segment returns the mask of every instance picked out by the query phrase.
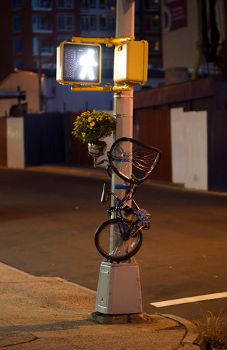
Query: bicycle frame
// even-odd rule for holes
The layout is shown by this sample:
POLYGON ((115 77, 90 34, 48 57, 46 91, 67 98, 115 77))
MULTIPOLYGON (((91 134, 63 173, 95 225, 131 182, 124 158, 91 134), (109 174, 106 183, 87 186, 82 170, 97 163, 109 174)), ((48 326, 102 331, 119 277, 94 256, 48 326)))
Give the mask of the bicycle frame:
POLYGON ((129 259, 139 251, 143 240, 142 230, 150 227, 149 215, 145 209, 140 209, 133 197, 138 186, 145 181, 156 166, 160 160, 161 152, 157 149, 130 138, 123 137, 115 141, 107 154, 108 158, 101 161, 98 164, 107 163, 107 172, 111 179, 113 173, 124 181, 124 185, 114 185, 114 190, 113 192, 107 190, 104 183, 101 202, 108 202, 109 196, 113 196, 108 211, 111 218, 103 222, 96 230, 94 239, 96 247, 100 254, 110 261, 120 262, 129 259), (121 198, 115 193, 115 189, 120 189, 126 186, 126 190, 121 198))
POLYGON ((131 185, 126 193, 125 198, 121 199, 114 193, 113 192, 109 192, 109 194, 113 196, 115 198, 116 202, 115 206, 109 208, 108 212, 111 216, 111 213, 115 213, 115 217, 120 219, 122 224, 123 230, 121 233, 123 237, 123 240, 127 240, 131 237, 132 233, 135 234, 141 229, 143 228, 143 224, 141 220, 135 212, 140 210, 140 209, 138 205, 134 199, 132 198, 134 194, 136 189, 136 185, 131 185), (124 214, 133 215, 137 216, 137 218, 133 221, 131 223, 129 227, 127 226, 125 221, 124 214), (132 206, 136 209, 134 210, 126 205, 128 200, 132 200, 132 206), (134 227, 137 227, 136 231, 133 232, 134 227), (142 224, 138 227, 136 226, 141 223, 142 224), (126 213, 128 209, 129 213, 126 213))

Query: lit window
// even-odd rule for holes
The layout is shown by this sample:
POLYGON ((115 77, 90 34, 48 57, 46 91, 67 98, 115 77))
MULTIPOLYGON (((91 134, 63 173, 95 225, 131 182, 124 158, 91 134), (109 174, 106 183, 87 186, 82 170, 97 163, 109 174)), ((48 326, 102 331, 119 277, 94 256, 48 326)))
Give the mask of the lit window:
POLYGON ((154 51, 159 52, 160 50, 160 40, 157 39, 154 43, 154 51))
POLYGON ((21 37, 15 37, 13 40, 13 52, 16 56, 16 54, 21 54, 23 50, 23 41, 21 37))
POLYGON ((153 37, 149 39, 149 46, 150 48, 149 53, 152 57, 152 55, 158 56, 156 55, 160 55, 161 49, 161 43, 160 38, 154 37, 153 37))
POLYGON ((74 3, 73 0, 57 0, 57 8, 60 9, 72 9, 74 7, 74 3))
POLYGON ((20 32, 22 28, 22 19, 20 15, 16 15, 18 16, 14 16, 13 19, 13 32, 20 32))
POLYGON ((62 31, 74 31, 74 16, 72 14, 64 13, 57 15, 57 31, 61 32, 62 31))
POLYGON ((52 8, 52 0, 32 0, 32 9, 35 10, 51 10, 52 8))
POLYGON ((51 26, 50 17, 47 15, 34 15, 33 18, 32 27, 33 25, 33 32, 51 32, 52 30, 51 26))

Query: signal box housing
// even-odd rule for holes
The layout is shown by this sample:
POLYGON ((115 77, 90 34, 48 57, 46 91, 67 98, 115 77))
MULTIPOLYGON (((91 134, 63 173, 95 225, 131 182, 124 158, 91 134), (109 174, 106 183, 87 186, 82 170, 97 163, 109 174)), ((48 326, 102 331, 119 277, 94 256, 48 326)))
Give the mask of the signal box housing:
POLYGON ((60 83, 66 85, 97 85, 101 84, 101 55, 102 57, 101 45, 97 44, 83 43, 65 42, 61 42, 57 49, 56 72, 56 80, 60 83))
POLYGON ((144 40, 139 41, 129 41, 125 43, 115 46, 114 57, 114 82, 117 83, 140 84, 142 85, 147 82, 148 60, 148 42, 144 40))

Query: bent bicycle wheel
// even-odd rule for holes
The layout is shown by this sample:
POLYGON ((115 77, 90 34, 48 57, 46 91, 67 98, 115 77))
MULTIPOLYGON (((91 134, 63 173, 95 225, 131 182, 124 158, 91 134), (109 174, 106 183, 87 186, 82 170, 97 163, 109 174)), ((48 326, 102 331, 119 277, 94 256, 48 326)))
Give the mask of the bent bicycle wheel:
POLYGON ((146 180, 147 178, 157 165, 160 159, 161 155, 161 151, 155 147, 149 146, 141 142, 131 138, 123 137, 116 140, 111 147, 108 153, 109 164, 115 173, 121 178, 127 182, 139 184, 146 180))
MULTIPOLYGON (((141 246, 143 237, 140 227, 137 232, 135 227, 135 231, 127 241, 123 240, 123 233, 124 227, 121 219, 116 218, 108 220, 99 226, 95 234, 95 245, 100 254, 107 259, 111 261, 119 262, 128 259, 137 253, 141 246)), ((127 220, 123 220, 126 226, 131 226, 131 221, 127 220)))

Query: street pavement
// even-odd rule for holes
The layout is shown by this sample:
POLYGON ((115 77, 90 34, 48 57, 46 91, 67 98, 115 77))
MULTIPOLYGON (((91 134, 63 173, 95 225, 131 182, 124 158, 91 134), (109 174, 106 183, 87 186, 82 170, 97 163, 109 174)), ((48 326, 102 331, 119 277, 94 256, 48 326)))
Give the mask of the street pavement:
POLYGON ((196 330, 190 321, 171 315, 151 315, 143 314, 132 317, 121 315, 106 319, 108 323, 104 320, 93 319, 92 314, 95 310, 96 292, 56 277, 36 277, 1 263, 0 264, 0 348, 18 350, 61 350, 65 349, 86 350, 92 350, 96 349, 103 350, 123 350, 127 349, 146 350, 171 350, 175 349, 190 350, 199 349, 196 330))
MULTIPOLYGON (((30 349, 34 350, 69 349, 84 350, 105 349, 141 349, 170 350, 174 349, 195 350, 200 348, 198 344, 199 340, 195 327, 191 322, 178 316, 168 314, 164 315, 160 314, 119 315, 113 316, 95 314, 94 318, 96 298, 96 292, 92 290, 58 277, 34 276, 0 262, 0 348, 10 348, 14 350, 23 350, 30 349)), ((80 176, 104 178, 106 176, 102 170, 93 171, 86 169, 68 169, 68 174, 72 173, 80 176)), ((45 172, 64 173, 67 169, 59 167, 41 167, 34 170, 45 172)), ((23 220, 20 227, 23 232, 23 220)))
MULTIPOLYGON (((40 257, 48 256, 49 266, 56 261, 56 256, 50 256, 50 243, 53 251, 58 252, 62 246, 62 250, 67 236, 71 237, 71 232, 66 232, 65 225, 67 219, 73 230, 81 231, 81 226, 77 228, 77 221, 71 219, 68 210, 72 207, 72 203, 67 196, 76 183, 67 180, 67 189, 63 187, 58 189, 58 197, 53 192, 50 200, 41 193, 41 182, 34 188, 35 180, 38 180, 38 172, 52 174, 66 175, 83 179, 95 178, 105 180, 107 177, 103 169, 88 169, 61 167, 45 166, 22 170, 21 174, 34 173, 33 181, 25 175, 26 184, 19 175, 17 184, 20 188, 15 196, 10 195, 8 200, 9 188, 19 171, 15 171, 14 176, 10 177, 10 169, 0 169, 8 175, 2 177, 3 183, 1 184, 3 205, 0 211, 2 226, 1 234, 2 242, 1 256, 5 258, 1 260, 35 274, 36 276, 15 269, 5 264, 0 263, 0 348, 11 347, 15 349, 106 349, 121 349, 125 348, 150 349, 198 349, 196 342, 197 335, 192 323, 175 315, 173 309, 165 310, 160 314, 151 307, 148 314, 143 314, 136 318, 128 318, 124 316, 112 319, 112 324, 100 324, 95 320, 91 319, 91 315, 95 310, 95 292, 57 277, 47 277, 45 273, 49 270, 43 266, 41 260, 38 271, 31 272, 31 256, 34 257, 38 242, 42 248, 40 257), (48 224, 47 218, 51 221, 54 234, 49 241, 48 224), (30 251, 20 248, 22 239, 28 241, 27 247, 30 251), (24 189, 31 200, 23 202, 24 189), (63 237, 56 245, 56 235, 63 237), (59 203, 60 198, 64 203, 64 211, 59 203), (16 201, 15 205, 11 205, 11 200, 16 201), (162 314, 170 311, 173 315, 162 314), (10 209, 16 209, 14 213, 10 213, 10 209), (61 219, 56 222, 56 214, 61 219), (36 226, 42 219, 42 225, 36 226), (17 260, 13 258, 17 253, 17 260), (45 203, 41 206, 45 197, 45 203)), ((91 232, 97 217, 96 209, 92 200, 94 210, 90 210, 88 205, 91 194, 91 183, 86 181, 87 193, 83 194, 83 189, 78 187, 74 188, 80 199, 79 206, 75 206, 74 216, 81 216, 81 212, 89 211, 89 220, 84 221, 82 233, 91 232)), ((77 236, 77 240, 70 240, 77 255, 79 251, 84 249, 84 238, 77 236)), ((95 257, 91 257, 91 252, 95 249, 86 244, 86 252, 90 258, 85 261, 91 272, 95 257)), ((63 260, 69 270, 74 268, 73 260, 64 255, 63 260)), ((144 245, 145 256, 149 255, 149 245, 144 245)), ((90 274, 86 278, 94 284, 95 277, 90 274)), ((49 176, 45 181, 54 181, 49 176)), ((168 231, 171 225, 168 220, 168 231)), ((165 185, 167 189, 173 185, 165 185)), ((60 270, 53 268, 52 272, 60 270)), ((166 257, 162 256, 162 263, 166 257)), ((56 276, 51 272, 49 276, 56 276)), ((152 264, 149 260, 149 269, 152 264)))

